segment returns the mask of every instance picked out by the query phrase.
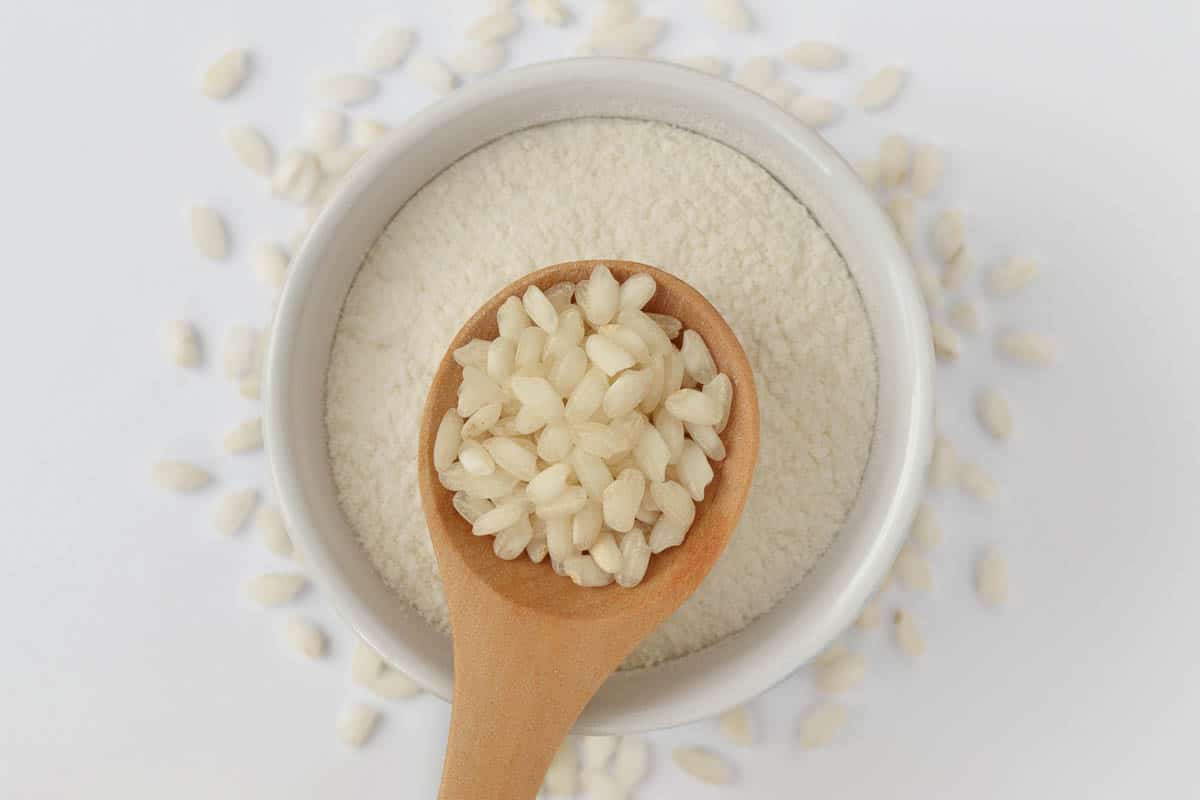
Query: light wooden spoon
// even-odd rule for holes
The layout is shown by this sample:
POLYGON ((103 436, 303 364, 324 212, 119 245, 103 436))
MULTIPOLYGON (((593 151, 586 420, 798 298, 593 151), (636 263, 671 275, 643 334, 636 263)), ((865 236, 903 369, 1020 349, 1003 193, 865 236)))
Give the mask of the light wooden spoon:
POLYGON ((454 677, 451 724, 440 793, 442 800, 529 800, 536 795, 550 762, 588 701, 623 660, 696 589, 723 551, 743 510, 759 449, 759 409, 751 367, 738 340, 715 308, 695 289, 668 273, 634 262, 604 260, 563 263, 526 275, 489 300, 458 332, 435 374, 424 410, 419 441, 419 481, 424 511, 442 578, 453 634, 454 677), (635 588, 583 588, 552 572, 548 562, 533 564, 525 556, 508 562, 494 556, 491 537, 476 537, 452 506, 452 494, 440 484, 431 458, 439 421, 455 403, 461 372, 452 352, 474 338, 497 338, 496 311, 504 300, 535 284, 544 290, 561 281, 584 281, 598 263, 605 263, 619 282, 640 271, 653 275, 659 289, 644 310, 672 315, 703 337, 719 370, 730 377, 734 393, 729 421, 723 435, 728 457, 713 464, 714 476, 684 544, 653 556, 643 582, 635 588))

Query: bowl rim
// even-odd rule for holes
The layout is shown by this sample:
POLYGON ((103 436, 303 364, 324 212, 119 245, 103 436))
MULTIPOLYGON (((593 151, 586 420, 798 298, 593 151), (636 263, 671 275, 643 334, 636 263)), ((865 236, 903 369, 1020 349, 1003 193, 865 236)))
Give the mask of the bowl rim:
MULTIPOLYGON (((882 248, 915 377, 900 476, 877 533, 819 626, 800 642, 779 641, 776 655, 713 681, 701 680, 697 691, 685 690, 687 697, 650 709, 589 719, 586 709, 576 732, 629 732, 669 727, 712 716, 757 695, 785 679, 815 653, 811 644, 818 639, 829 642, 854 621, 859 609, 886 574, 905 537, 922 492, 933 440, 933 359, 928 317, 906 249, 870 191, 833 147, 768 100, 733 83, 680 65, 635 59, 588 57, 538 63, 498 73, 473 83, 415 113, 362 156, 339 185, 294 257, 280 298, 265 363, 263 411, 266 448, 279 503, 294 538, 315 578, 327 589, 334 609, 361 637, 381 649, 418 683, 445 701, 451 696, 452 676, 422 660, 373 613, 348 576, 323 556, 322 534, 307 513, 286 406, 296 352, 296 334, 303 317, 322 251, 329 246, 339 224, 391 163, 402 156, 413 143, 470 110, 498 102, 521 89, 590 80, 686 83, 749 107, 776 127, 787 129, 796 153, 813 159, 833 191, 854 208, 854 228, 882 248)), ((835 247, 842 251, 838 238, 826 232, 835 247)), ((715 646, 682 658, 693 659, 715 646)), ((871 459, 874 455, 878 429, 873 436, 871 459)))

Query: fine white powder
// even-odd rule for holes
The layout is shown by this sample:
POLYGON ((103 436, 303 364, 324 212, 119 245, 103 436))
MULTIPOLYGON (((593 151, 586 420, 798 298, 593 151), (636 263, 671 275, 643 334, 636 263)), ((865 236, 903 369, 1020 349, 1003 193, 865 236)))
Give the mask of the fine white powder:
POLYGON ((868 318, 845 262, 805 208, 760 166, 728 147, 696 134, 661 124, 619 119, 583 119, 532 128, 497 140, 453 164, 408 201, 373 247, 349 292, 336 333, 327 382, 326 419, 333 472, 344 512, 385 581, 438 630, 449 632, 448 614, 418 492, 416 447, 420 415, 435 368, 458 327, 492 294, 528 271, 560 262, 594 258, 627 259, 651 264, 679 275, 709 297, 738 335, 755 369, 762 421, 760 460, 744 513, 727 550, 698 591, 633 653, 625 667, 648 666, 702 649, 735 632, 776 604, 827 549, 854 501, 869 453, 876 411, 876 368, 868 318))

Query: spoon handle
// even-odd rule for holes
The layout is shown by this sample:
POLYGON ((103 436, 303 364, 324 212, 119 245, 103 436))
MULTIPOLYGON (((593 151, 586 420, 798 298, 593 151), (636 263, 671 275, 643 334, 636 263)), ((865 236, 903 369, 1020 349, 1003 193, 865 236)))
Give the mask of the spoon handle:
POLYGON ((532 800, 538 792, 550 762, 590 698, 637 642, 615 630, 603 630, 614 624, 606 620, 571 620, 533 612, 493 592, 478 590, 451 603, 454 649, 454 682, 450 730, 439 797, 443 800, 532 800))

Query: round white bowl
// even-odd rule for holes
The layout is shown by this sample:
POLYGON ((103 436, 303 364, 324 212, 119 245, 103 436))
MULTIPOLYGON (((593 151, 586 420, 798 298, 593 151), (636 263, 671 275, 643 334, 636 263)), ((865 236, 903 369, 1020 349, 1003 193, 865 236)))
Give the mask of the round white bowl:
POLYGON ((761 164, 808 207, 843 255, 860 289, 873 329, 878 365, 878 414, 872 449, 857 501, 831 547, 791 594, 739 633, 701 651, 656 667, 613 674, 588 706, 576 727, 581 733, 626 732, 667 727, 711 716, 761 693, 802 665, 848 625, 891 566, 916 509, 932 445, 932 357, 928 321, 906 252, 872 195, 832 147, 769 101, 734 84, 685 68, 652 61, 590 58, 547 63, 510 71, 468 86, 411 118, 359 161, 321 215, 293 263, 278 309, 266 367, 266 442, 283 512, 308 564, 342 616, 387 659, 435 695, 448 699, 452 685, 451 644, 387 587, 369 561, 339 507, 328 460, 323 415, 326 366, 340 308, 364 256, 389 221, 413 194, 456 159, 499 137, 538 124, 584 116, 617 116, 667 122, 722 141, 761 164))

